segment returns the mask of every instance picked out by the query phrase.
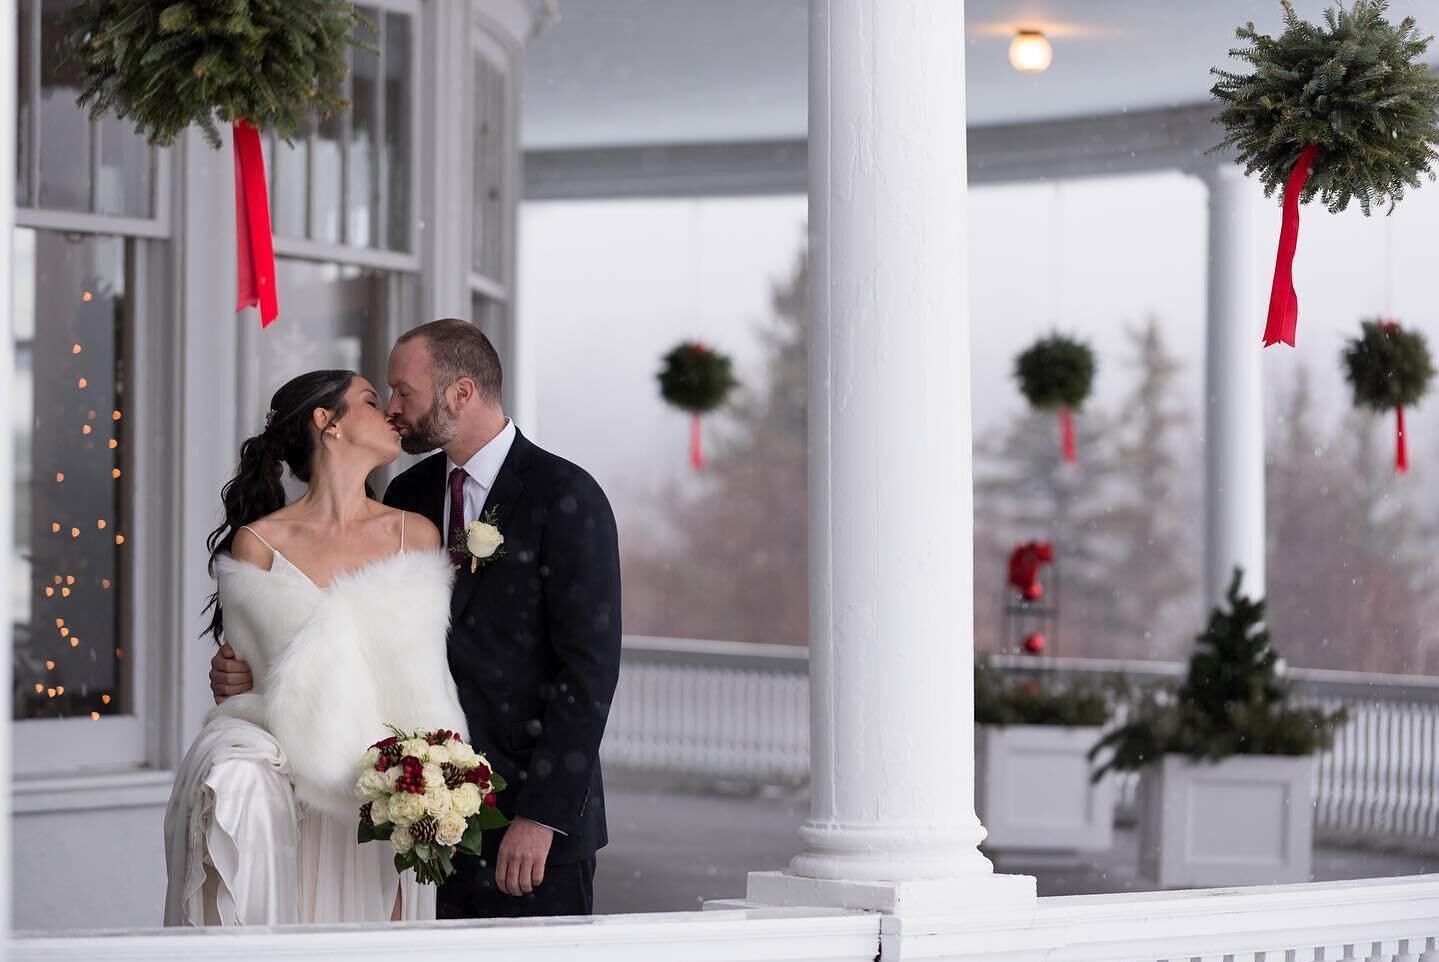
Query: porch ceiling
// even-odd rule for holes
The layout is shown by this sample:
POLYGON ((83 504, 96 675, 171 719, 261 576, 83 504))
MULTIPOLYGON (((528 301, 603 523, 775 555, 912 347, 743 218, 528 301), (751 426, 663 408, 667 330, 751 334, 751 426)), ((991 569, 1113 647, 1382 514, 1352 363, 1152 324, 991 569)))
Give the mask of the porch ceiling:
MULTIPOLYGON (((647 144, 717 143, 803 139, 806 130, 807 0, 560 0, 561 20, 530 45, 524 87, 524 147, 547 150, 647 144)), ((967 0, 968 118, 972 127, 1102 115, 1197 104, 1208 100, 1209 68, 1224 61, 1237 25, 1252 18, 1262 29, 1278 30, 1282 10, 1275 0, 967 0), (1022 75, 1008 66, 1007 49, 1012 32, 1023 26, 1046 30, 1054 47, 1053 67, 1040 75, 1022 75)), ((1433 0, 1390 0, 1393 16, 1415 15, 1426 30, 1439 29, 1433 0)), ((1319 19, 1329 0, 1293 0, 1297 11, 1311 19, 1319 19)))

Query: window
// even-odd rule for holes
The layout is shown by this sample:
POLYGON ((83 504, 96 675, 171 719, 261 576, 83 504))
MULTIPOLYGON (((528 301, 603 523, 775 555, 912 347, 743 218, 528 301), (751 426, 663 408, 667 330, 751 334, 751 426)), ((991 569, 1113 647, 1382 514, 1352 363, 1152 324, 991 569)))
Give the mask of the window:
POLYGON ((515 352, 511 290, 513 282, 509 244, 513 234, 516 170, 514 145, 517 137, 515 90, 508 71, 515 58, 497 37, 481 27, 475 27, 471 45, 471 133, 473 148, 470 269, 471 321, 490 338, 499 355, 506 374, 502 403, 514 411, 515 352))
POLYGON ((358 12, 375 27, 375 33, 367 38, 382 54, 350 48, 351 68, 343 94, 353 107, 312 122, 288 144, 267 135, 265 147, 273 214, 272 225, 277 237, 358 248, 410 253, 414 248, 410 207, 412 172, 413 27, 411 14, 362 6, 358 12))

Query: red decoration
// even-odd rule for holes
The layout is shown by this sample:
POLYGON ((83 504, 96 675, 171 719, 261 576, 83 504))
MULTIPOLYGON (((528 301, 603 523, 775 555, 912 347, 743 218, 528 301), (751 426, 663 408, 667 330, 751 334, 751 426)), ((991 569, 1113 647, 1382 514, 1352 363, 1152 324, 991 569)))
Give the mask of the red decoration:
POLYGON ((262 327, 267 327, 278 315, 274 252, 263 156, 258 131, 241 119, 234 124, 233 134, 235 181, 238 297, 236 311, 255 305, 260 309, 262 327))
POLYGON ((690 457, 692 466, 696 469, 704 469, 707 465, 702 446, 702 430, 701 417, 700 413, 693 413, 691 420, 690 457))
POLYGON ((1071 409, 1067 406, 1062 406, 1059 413, 1060 419, 1062 451, 1064 463, 1075 464, 1077 460, 1077 450, 1074 421, 1071 409))
POLYGON ((1031 654, 1040 654, 1044 651, 1047 639, 1044 634, 1036 632, 1029 635, 1024 639, 1023 646, 1025 652, 1031 654))
POLYGON ((1397 433, 1396 442, 1396 456, 1395 465, 1397 473, 1407 473, 1409 466, 1407 446, 1404 407, 1396 407, 1396 429, 1397 433))
POLYGON ((1041 566, 1053 562, 1054 556, 1052 545, 1048 542, 1037 542, 1031 541, 1014 548, 1009 560, 1009 582, 1026 600, 1034 601, 1043 596, 1043 588, 1038 579, 1041 566))
POLYGON ((1312 169, 1319 145, 1312 143, 1304 148, 1292 169, 1284 191, 1282 221, 1266 327, 1263 342, 1265 347, 1282 342, 1294 347, 1297 332, 1298 301, 1292 279, 1292 264, 1296 249, 1299 224, 1299 197, 1312 169))

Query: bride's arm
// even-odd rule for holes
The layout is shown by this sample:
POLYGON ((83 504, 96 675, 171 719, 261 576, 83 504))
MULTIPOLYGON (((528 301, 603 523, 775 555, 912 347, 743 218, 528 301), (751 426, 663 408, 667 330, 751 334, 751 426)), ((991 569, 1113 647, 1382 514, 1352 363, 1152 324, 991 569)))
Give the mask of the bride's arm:
MULTIPOLYGON (((223 703, 229 697, 250 691, 253 687, 253 678, 249 665, 235 656, 233 648, 227 642, 220 647, 212 658, 209 676, 213 696, 217 705, 223 703)), ((231 556, 265 570, 271 568, 273 553, 250 530, 242 528, 236 534, 232 544, 231 556)))

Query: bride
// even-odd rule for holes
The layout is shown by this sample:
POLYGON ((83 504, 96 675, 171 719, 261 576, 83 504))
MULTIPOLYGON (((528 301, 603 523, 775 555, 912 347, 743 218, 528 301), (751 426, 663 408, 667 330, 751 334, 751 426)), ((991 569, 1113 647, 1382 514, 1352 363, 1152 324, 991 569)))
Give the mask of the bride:
POLYGON ((211 713, 180 767, 165 820, 168 879, 166 925, 267 924, 434 918, 435 890, 396 872, 389 843, 357 843, 358 803, 353 794, 356 764, 371 743, 385 736, 387 723, 404 729, 447 728, 468 736, 445 654, 452 570, 435 526, 423 516, 387 507, 369 497, 365 478, 400 455, 400 436, 385 418, 375 389, 355 372, 326 370, 298 376, 275 392, 264 431, 242 444, 237 475, 223 488, 224 521, 210 537, 211 569, 217 580, 210 631, 253 667, 254 690, 225 700, 211 713), (308 487, 297 500, 286 504, 281 464, 308 487))

